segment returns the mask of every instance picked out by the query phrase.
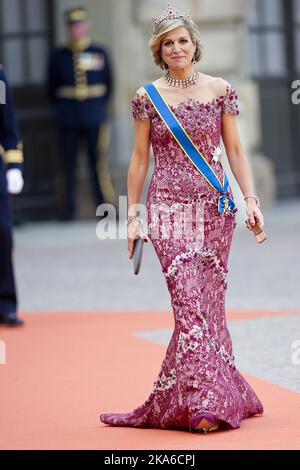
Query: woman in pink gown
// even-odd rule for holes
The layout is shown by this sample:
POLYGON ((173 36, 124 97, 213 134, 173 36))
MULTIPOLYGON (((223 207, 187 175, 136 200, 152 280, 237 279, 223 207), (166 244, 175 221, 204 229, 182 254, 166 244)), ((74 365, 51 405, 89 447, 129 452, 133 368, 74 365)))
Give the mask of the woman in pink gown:
MULTIPOLYGON (((131 102, 136 128, 136 142, 129 173, 129 215, 131 204, 139 202, 135 195, 140 193, 145 174, 139 179, 135 160, 145 158, 147 167, 147 152, 151 143, 155 160, 155 166, 146 200, 148 224, 148 235, 159 258, 171 299, 175 324, 174 330, 158 375, 150 395, 143 404, 130 412, 120 413, 101 413, 100 420, 104 423, 116 426, 147 427, 165 429, 182 429, 210 431, 223 427, 239 428, 242 419, 264 412, 262 404, 250 385, 236 368, 230 334, 227 328, 225 313, 225 300, 227 264, 234 229, 236 209, 225 215, 218 212, 217 203, 220 195, 207 181, 191 162, 168 129, 142 86, 136 93, 131 102), (185 230, 180 237, 174 237, 174 231, 178 226, 178 209, 183 210, 193 232, 185 230), (166 236, 164 220, 168 220, 171 231, 166 236), (137 148, 142 147, 142 140, 147 150, 138 152, 137 148)), ((221 180, 223 176, 223 170, 220 160, 212 157, 222 135, 227 150, 230 146, 230 136, 237 131, 234 120, 239 113, 236 89, 222 78, 199 74, 199 81, 193 86, 180 89, 169 87, 164 76, 153 83, 158 88, 182 126, 221 180)), ((194 39, 195 29, 188 20, 182 23, 180 18, 163 19, 159 27, 168 20, 173 26, 161 35, 160 52, 174 78, 189 76, 191 72, 191 57, 197 58, 194 39), (191 38, 188 44, 181 39, 186 36, 191 38)), ((263 226, 263 217, 252 197, 247 200, 247 212, 249 216, 249 230, 255 215, 263 226)), ((253 194, 251 174, 247 172, 243 181, 244 194, 253 194)), ((145 237, 137 219, 130 220, 133 230, 145 237)), ((132 234, 129 240, 130 258, 132 255, 132 234)), ((233 200, 231 187, 228 193, 233 200)))

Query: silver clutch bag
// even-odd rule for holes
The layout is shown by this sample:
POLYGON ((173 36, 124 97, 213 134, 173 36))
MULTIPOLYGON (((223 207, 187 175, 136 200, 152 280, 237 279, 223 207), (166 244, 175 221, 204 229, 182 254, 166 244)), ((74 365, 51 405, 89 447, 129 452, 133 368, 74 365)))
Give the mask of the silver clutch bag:
POLYGON ((140 237, 139 237, 134 240, 133 257, 133 262, 134 274, 138 274, 140 270, 142 259, 143 254, 143 250, 144 240, 140 237))
MULTIPOLYGON (((140 269, 142 261, 144 241, 139 235, 138 237, 134 239, 133 254, 133 264, 134 274, 137 275, 140 271, 140 269)), ((140 224, 143 231, 143 229, 142 222, 140 218, 140 224)))

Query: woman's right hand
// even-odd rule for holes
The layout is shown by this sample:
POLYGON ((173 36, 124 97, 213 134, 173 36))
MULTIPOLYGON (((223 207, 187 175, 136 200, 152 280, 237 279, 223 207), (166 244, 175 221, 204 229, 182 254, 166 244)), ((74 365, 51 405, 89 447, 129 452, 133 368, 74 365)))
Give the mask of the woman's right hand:
POLYGON ((148 238, 147 237, 144 233, 138 219, 133 219, 128 225, 128 233, 127 231, 128 237, 128 243, 129 259, 132 259, 133 253, 134 244, 134 240, 139 236, 146 242, 148 242, 148 238))
POLYGON ((256 203, 252 199, 247 201, 246 208, 246 212, 248 216, 248 220, 245 220, 246 226, 248 229, 252 231, 255 224, 258 222, 262 229, 264 226, 264 218, 262 213, 256 203))

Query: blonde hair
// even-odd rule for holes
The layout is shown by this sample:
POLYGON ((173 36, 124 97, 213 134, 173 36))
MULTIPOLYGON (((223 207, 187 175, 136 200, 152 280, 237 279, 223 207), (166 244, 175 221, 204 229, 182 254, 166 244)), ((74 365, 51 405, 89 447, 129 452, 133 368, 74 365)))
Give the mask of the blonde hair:
POLYGON ((168 32, 180 26, 184 26, 189 33, 192 41, 196 47, 194 58, 196 62, 200 61, 203 55, 203 50, 202 45, 200 41, 200 34, 195 24, 194 25, 188 22, 183 19, 171 19, 162 21, 157 30, 155 35, 153 35, 147 45, 150 46, 152 55, 155 65, 157 65, 162 69, 168 68, 163 59, 161 55, 161 43, 164 38, 168 32))

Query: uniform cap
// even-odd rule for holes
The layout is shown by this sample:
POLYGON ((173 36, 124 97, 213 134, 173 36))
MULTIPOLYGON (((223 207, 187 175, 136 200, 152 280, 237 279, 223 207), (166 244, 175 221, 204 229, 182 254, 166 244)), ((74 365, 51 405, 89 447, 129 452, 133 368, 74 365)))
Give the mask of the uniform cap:
POLYGON ((88 19, 88 12, 86 8, 82 7, 79 7, 75 8, 69 9, 65 11, 65 21, 68 23, 76 22, 85 21, 88 19))

